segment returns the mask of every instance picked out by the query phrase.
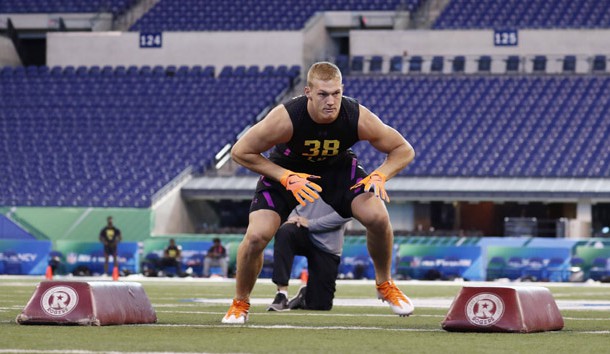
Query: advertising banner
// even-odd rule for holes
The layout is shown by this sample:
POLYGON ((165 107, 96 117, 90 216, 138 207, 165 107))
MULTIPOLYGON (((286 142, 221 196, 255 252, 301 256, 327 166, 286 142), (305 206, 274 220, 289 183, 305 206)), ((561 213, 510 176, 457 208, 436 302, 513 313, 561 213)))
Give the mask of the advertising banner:
POLYGON ((44 275, 48 264, 49 256, 52 246, 51 241, 25 240, 18 240, 0 240, 0 274, 14 274, 37 275, 44 275))

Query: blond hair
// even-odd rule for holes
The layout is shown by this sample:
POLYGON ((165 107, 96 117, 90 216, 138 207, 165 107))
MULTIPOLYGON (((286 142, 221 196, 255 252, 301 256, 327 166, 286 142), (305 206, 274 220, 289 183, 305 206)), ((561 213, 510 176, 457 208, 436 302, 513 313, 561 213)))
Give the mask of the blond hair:
POLYGON ((307 74, 307 84, 310 88, 312 86, 312 82, 315 78, 323 81, 327 81, 335 79, 339 79, 339 81, 342 81, 342 75, 340 70, 335 64, 328 62, 317 62, 312 65, 309 70, 307 74))

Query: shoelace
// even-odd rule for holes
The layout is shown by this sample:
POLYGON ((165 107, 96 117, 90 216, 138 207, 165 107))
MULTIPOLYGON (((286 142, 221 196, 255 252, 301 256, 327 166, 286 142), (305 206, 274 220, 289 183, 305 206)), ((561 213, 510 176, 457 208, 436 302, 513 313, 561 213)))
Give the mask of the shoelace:
POLYGON ((227 316, 229 317, 233 314, 236 318, 244 314, 247 314, 249 310, 250 305, 248 302, 244 301, 239 301, 234 299, 232 304, 228 312, 227 316))
POLYGON ((408 304, 408 301, 406 297, 399 288, 395 286, 395 285, 392 281, 388 281, 376 287, 381 291, 381 292, 385 299, 393 303, 394 305, 399 306, 399 301, 401 300, 408 304))

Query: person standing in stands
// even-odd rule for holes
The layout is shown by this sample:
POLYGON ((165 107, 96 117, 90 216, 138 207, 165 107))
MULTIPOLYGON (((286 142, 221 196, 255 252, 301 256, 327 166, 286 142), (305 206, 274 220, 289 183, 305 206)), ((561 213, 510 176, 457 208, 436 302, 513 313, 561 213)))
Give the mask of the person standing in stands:
POLYGON ((213 266, 220 267, 222 272, 222 277, 228 277, 228 269, 227 252, 225 247, 221 244, 221 240, 218 238, 213 238, 213 244, 207 252, 204 262, 203 277, 210 277, 210 268, 213 266))
POLYGON ((395 285, 391 278, 393 231, 384 201, 389 202, 384 183, 400 172, 415 158, 414 149, 396 130, 382 122, 375 114, 352 98, 343 96, 342 76, 338 66, 328 62, 313 63, 308 72, 304 94, 274 108, 266 117, 240 137, 231 150, 233 160, 252 171, 261 174, 250 209, 249 224, 237 253, 236 289, 232 304, 223 319, 223 323, 242 324, 247 321, 250 307, 249 298, 262 267, 264 249, 297 204, 305 205, 320 197, 344 218, 353 217, 366 227, 368 251, 374 265, 378 297, 389 304, 392 311, 401 316, 409 316, 414 310, 413 302, 395 285), (385 161, 368 175, 360 165, 350 146, 361 140, 366 141, 373 147, 386 155, 385 161), (262 153, 274 147, 270 157, 266 158, 262 153))
POLYGON ((99 238, 100 242, 103 244, 105 261, 104 259, 104 274, 108 274, 109 256, 112 255, 113 257, 114 268, 118 267, 118 260, 117 253, 118 245, 122 239, 122 235, 120 230, 113 225, 113 221, 112 216, 107 216, 107 225, 100 231, 99 238))
POLYGON ((272 280, 277 286, 277 292, 273 303, 268 307, 268 311, 281 311, 298 309, 321 310, 327 311, 332 309, 334 296, 345 232, 346 225, 352 218, 343 218, 328 205, 321 200, 316 200, 314 203, 310 203, 303 207, 299 205, 293 210, 288 219, 279 229, 275 235, 273 273, 272 280), (301 287, 296 296, 288 302, 288 285, 295 255, 305 256, 307 260, 308 279, 307 284, 301 287))

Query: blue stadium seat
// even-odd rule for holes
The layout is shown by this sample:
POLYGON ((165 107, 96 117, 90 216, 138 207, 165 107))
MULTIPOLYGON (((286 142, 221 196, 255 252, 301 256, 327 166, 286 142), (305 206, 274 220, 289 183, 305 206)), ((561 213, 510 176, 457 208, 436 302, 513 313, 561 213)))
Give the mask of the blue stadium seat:
POLYGON ((508 0, 495 3, 465 0, 451 0, 432 25, 432 29, 480 29, 513 28, 519 29, 530 28, 538 29, 569 28, 610 28, 610 16, 606 15, 608 11, 607 3, 603 1, 574 0, 570 1, 560 0, 551 0, 543 2, 532 1, 508 0))
POLYGON ((260 75, 265 77, 274 76, 275 69, 274 66, 270 65, 266 65, 262 70, 260 74, 260 75))
POLYGON ((422 71, 423 59, 421 56, 411 56, 408 61, 409 65, 409 72, 420 72, 422 71))
POLYGON ((541 73, 546 72, 547 57, 543 55, 536 55, 533 59, 533 71, 536 72, 541 73))
POLYGON ((235 67, 233 71, 232 76, 237 77, 242 77, 246 76, 246 66, 242 65, 239 65, 235 67))
POLYGON ((369 72, 374 73, 380 73, 382 72, 383 58, 384 57, 376 55, 371 57, 370 61, 369 72))
POLYGON ((566 55, 563 59, 562 70, 563 72, 568 73, 574 73, 576 70, 576 56, 574 55, 566 55))
POLYGON ((457 56, 453 58, 452 65, 452 72, 456 73, 460 73, 464 72, 465 68, 465 56, 457 56))
POLYGON ((393 56, 390 60, 390 72, 393 73, 401 73, 403 69, 403 60, 402 56, 393 56))
POLYGON ((510 73, 514 72, 518 72, 520 68, 520 61, 521 61, 519 56, 512 55, 507 57, 506 62, 506 72, 510 73))
POLYGON ((259 66, 255 65, 253 65, 248 67, 246 72, 246 76, 252 77, 256 77, 260 75, 260 70, 259 66))
POLYGON ((430 71, 434 73, 442 73, 444 68, 444 57, 440 56, 433 56, 431 64, 430 71))
POLYGON ((339 69, 340 69, 343 75, 345 75, 349 74, 350 70, 349 69, 349 56, 345 55, 338 55, 335 59, 335 63, 339 69))
POLYGON ((592 62, 592 72, 598 73, 601 72, 605 72, 606 70, 607 60, 605 55, 595 55, 592 62))
MULTIPOLYGON (((224 0, 210 0, 203 2, 199 0, 181 0, 181 6, 177 8, 171 1, 160 1, 149 11, 131 26, 130 31, 144 32, 149 31, 288 31, 300 30, 305 27, 306 22, 318 12, 329 11, 393 11, 404 6, 404 0, 372 1, 363 0, 345 1, 334 3, 329 3, 318 1, 310 3, 305 6, 300 1, 265 1, 258 3, 254 6, 246 1, 228 3, 224 0), (182 9, 195 9, 189 12, 182 9)), ((420 5, 420 0, 408 0, 407 7, 417 9, 420 5)))
POLYGON ((591 267, 589 271, 589 275, 590 279, 597 281, 605 280, 610 280, 610 258, 602 257, 597 257, 592 261, 591 267))
POLYGON ((221 70, 219 74, 220 79, 221 78, 225 78, 232 77, 234 69, 233 66, 224 66, 221 70))
POLYGON ((364 57, 359 55, 357 55, 352 57, 351 61, 350 70, 351 73, 362 73, 364 69, 364 57))
POLYGON ((478 60, 478 72, 487 73, 491 71, 491 66, 492 60, 491 56, 487 55, 482 55, 478 60))
POLYGON ((176 71, 184 74, 172 76, 164 75, 163 67, 145 68, 117 66, 100 68, 100 75, 83 74, 85 70, 77 69, 79 75, 63 74, 71 69, 55 67, 44 84, 35 76, 6 74, 0 75, 0 87, 6 87, 9 78, 13 89, 21 94, 7 99, 0 98, 0 125, 8 119, 21 120, 28 123, 14 127, 10 134, 0 131, 0 139, 7 144, 0 145, 0 153, 7 168, 0 169, 0 180, 4 182, 0 192, 0 202, 4 205, 27 206, 50 206, 149 207, 152 195, 188 166, 204 171, 213 161, 216 148, 228 143, 266 108, 275 105, 277 97, 290 87, 287 78, 299 68, 284 68, 284 77, 245 76, 238 79, 232 77, 213 79, 214 67, 181 68, 176 71), (226 101, 231 94, 244 86, 260 87, 260 91, 236 103, 226 101), (54 144, 25 144, 22 142, 40 139, 41 134, 54 136, 54 144), (191 129, 195 124, 203 124, 210 129, 198 130, 191 129), (107 144, 105 137, 112 132, 114 144, 107 144), (144 70, 159 76, 140 75, 139 70, 144 70), (24 154, 37 158, 21 159, 24 154), (110 159, 118 165, 103 163, 110 159), (19 103, 19 109, 11 108, 19 103), (158 134, 162 131, 163 140, 158 134))

